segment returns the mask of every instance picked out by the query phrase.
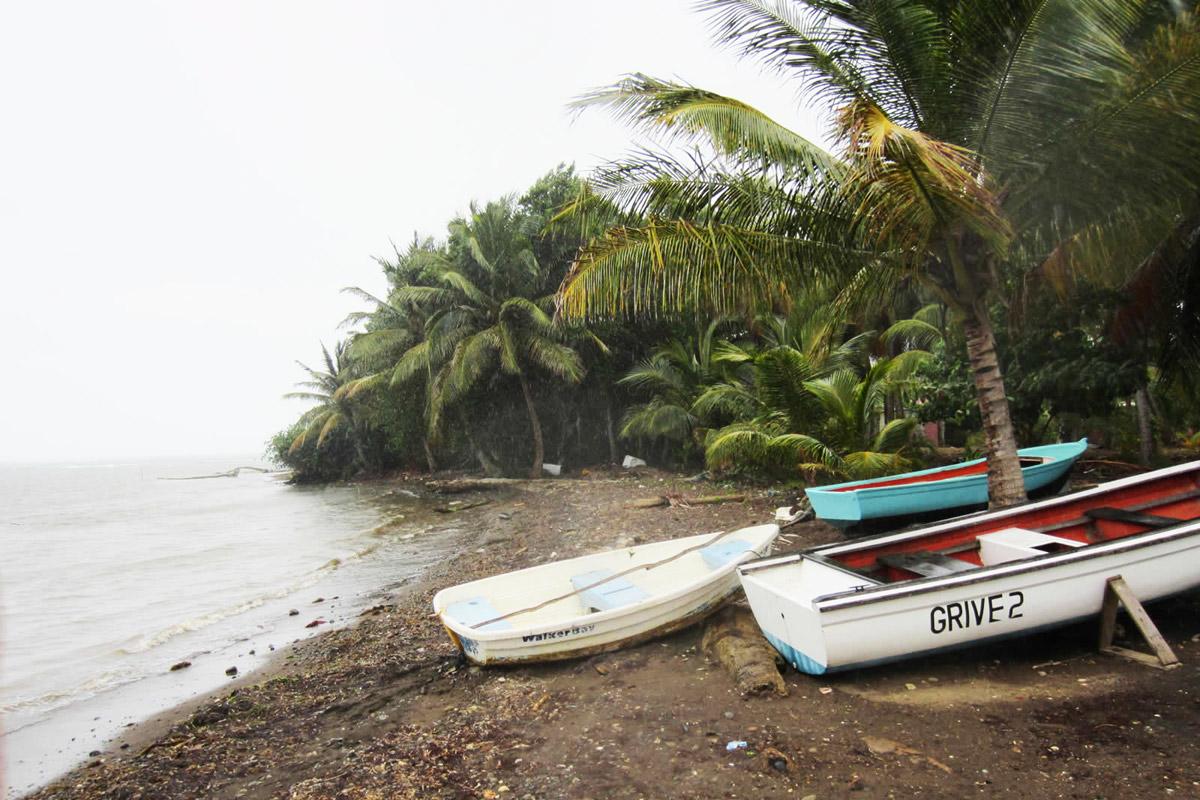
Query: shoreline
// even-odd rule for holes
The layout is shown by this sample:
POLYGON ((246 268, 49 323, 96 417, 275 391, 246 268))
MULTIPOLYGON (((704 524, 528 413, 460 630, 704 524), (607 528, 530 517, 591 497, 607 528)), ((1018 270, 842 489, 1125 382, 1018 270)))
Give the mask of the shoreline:
POLYGON ((440 516, 405 499, 402 516, 389 515, 385 499, 366 501, 383 505, 381 521, 363 533, 376 538, 366 551, 315 571, 312 583, 301 579, 292 587, 217 623, 182 632, 164 652, 148 651, 130 679, 43 710, 35 707, 7 717, 0 738, 3 746, 3 798, 24 797, 92 759, 92 752, 114 753, 130 743, 129 733, 160 720, 165 723, 179 716, 175 711, 277 670, 297 645, 354 623, 360 613, 405 590, 418 574, 454 546, 453 535, 440 537, 440 516), (186 668, 170 669, 176 662, 189 664, 186 668), (154 671, 142 673, 148 662, 154 671))
MULTIPOLYGON (((1186 665, 1166 674, 1094 654, 1091 629, 1072 629, 1019 642, 819 680, 787 672, 788 698, 739 697, 729 677, 699 652, 701 625, 648 644, 592 658, 505 670, 465 666, 428 608, 433 591, 451 583, 613 546, 618 539, 648 541, 764 521, 781 499, 761 490, 747 491, 747 502, 713 507, 628 509, 633 499, 666 492, 709 493, 677 477, 651 471, 526 482, 456 498, 490 502, 453 516, 461 528, 458 551, 397 591, 391 605, 284 649, 258 671, 129 729, 126 751, 108 751, 29 797, 38 798, 235 798, 501 797, 832 796, 883 797, 892 792, 956 798, 988 789, 1022 796, 1091 791, 1086 796, 1136 796, 1169 788, 1193 797, 1200 789, 1190 776, 1200 772, 1200 697, 1193 696, 1200 657, 1196 593, 1168 601, 1155 617, 1186 665), (750 740, 746 750, 726 752, 726 740, 750 740)), ((827 541, 837 535, 819 522, 789 528, 785 550, 827 541)))

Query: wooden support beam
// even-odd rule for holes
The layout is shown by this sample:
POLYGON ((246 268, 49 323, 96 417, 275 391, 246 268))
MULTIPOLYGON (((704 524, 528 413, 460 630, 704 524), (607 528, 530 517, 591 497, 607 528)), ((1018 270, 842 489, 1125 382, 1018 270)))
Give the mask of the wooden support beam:
POLYGON ((1103 653, 1121 656, 1156 668, 1169 669, 1180 666, 1180 661, 1128 585, 1120 575, 1107 579, 1101 615, 1099 650, 1103 653), (1112 644, 1116 625, 1116 615, 1121 604, 1153 651, 1154 655, 1118 646, 1112 644))

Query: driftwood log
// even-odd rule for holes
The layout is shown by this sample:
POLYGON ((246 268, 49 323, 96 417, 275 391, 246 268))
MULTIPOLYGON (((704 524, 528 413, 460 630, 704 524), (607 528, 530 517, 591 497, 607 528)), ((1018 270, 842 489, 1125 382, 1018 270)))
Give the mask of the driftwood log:
POLYGON ((461 478, 457 479, 435 479, 426 481, 425 487, 442 494, 457 494, 479 490, 490 490, 525 482, 525 479, 502 478, 461 478))
POLYGON ((789 693, 777 666, 778 655, 761 634, 752 614, 746 609, 732 606, 724 609, 711 618, 706 626, 701 645, 706 655, 719 663, 730 673, 739 691, 744 695, 761 693, 769 691, 784 697, 789 693))

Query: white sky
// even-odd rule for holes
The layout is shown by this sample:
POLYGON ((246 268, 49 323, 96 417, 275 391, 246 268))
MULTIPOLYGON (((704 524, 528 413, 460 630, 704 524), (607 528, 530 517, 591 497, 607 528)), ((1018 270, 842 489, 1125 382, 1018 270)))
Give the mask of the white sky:
POLYGON ((295 419, 305 405, 280 398, 303 376, 294 359, 317 366, 320 341, 335 342, 340 320, 358 304, 338 290, 350 284, 382 292, 384 282, 372 258, 420 233, 443 236, 445 223, 470 202, 522 190, 561 161, 588 169, 629 149, 630 133, 596 110, 573 122, 565 106, 575 96, 633 71, 682 80, 741 98, 812 137, 817 123, 800 115, 792 86, 711 45, 703 20, 686 0, 645 0, 404 3, 395 0, 239 2, 40 0, 4 4, 0 17, 0 338, 6 345, 0 403, 0 462, 262 452, 264 441, 295 419))

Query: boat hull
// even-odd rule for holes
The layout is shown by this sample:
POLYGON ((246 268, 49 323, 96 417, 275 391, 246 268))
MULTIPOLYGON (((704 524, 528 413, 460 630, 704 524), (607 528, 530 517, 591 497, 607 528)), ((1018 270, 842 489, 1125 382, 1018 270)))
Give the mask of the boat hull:
POLYGON ((757 621, 771 643, 796 668, 811 675, 858 668, 980 644, 1068 624, 1100 613, 1107 579, 1120 574, 1141 600, 1148 601, 1200 587, 1200 522, 1174 534, 1154 533, 1135 538, 1153 537, 1156 541, 1123 540, 1103 547, 1112 550, 1042 557, 1016 567, 993 567, 951 579, 917 581, 893 596, 859 602, 806 603, 803 599, 783 595, 751 574, 743 575, 743 585, 757 621))
MULTIPOLYGON (((448 603, 441 592, 433 601, 447 631, 469 661, 481 665, 501 665, 552 661, 589 656, 633 645, 674 632, 695 623, 717 610, 741 588, 736 566, 760 553, 768 552, 779 529, 777 525, 764 525, 735 532, 729 535, 752 541, 754 549, 722 566, 668 591, 653 595, 643 602, 611 610, 574 615, 538 623, 522 624, 514 617, 515 626, 507 630, 480 630, 464 624, 445 613, 448 603)), ((572 569, 577 572, 587 569, 589 557, 582 557, 572 569)), ((530 585, 538 589, 539 579, 534 570, 528 570, 530 585)), ((530 605, 538 599, 535 592, 530 595, 530 605)), ((486 589, 486 580, 477 584, 486 589)))
MULTIPOLYGON (((952 473, 985 463, 982 458, 962 464, 893 476, 886 481, 911 481, 897 485, 873 487, 879 481, 860 481, 807 489, 806 493, 818 518, 833 525, 866 533, 910 523, 942 518, 985 508, 988 502, 987 473, 939 479, 940 474, 952 473)), ((1087 443, 1086 439, 1077 442, 1026 448, 1019 451, 1020 457, 1045 459, 1042 463, 1022 468, 1026 491, 1031 497, 1054 493, 1064 486, 1074 461, 1086 450, 1087 443)))
POLYGON ((800 553, 743 564, 739 571, 749 604, 766 637, 797 669, 812 674, 851 669, 1018 636, 1092 617, 1100 612, 1109 579, 1120 575, 1143 603, 1200 587, 1200 461, 1108 483, 1082 492, 918 528, 817 547, 800 553))

